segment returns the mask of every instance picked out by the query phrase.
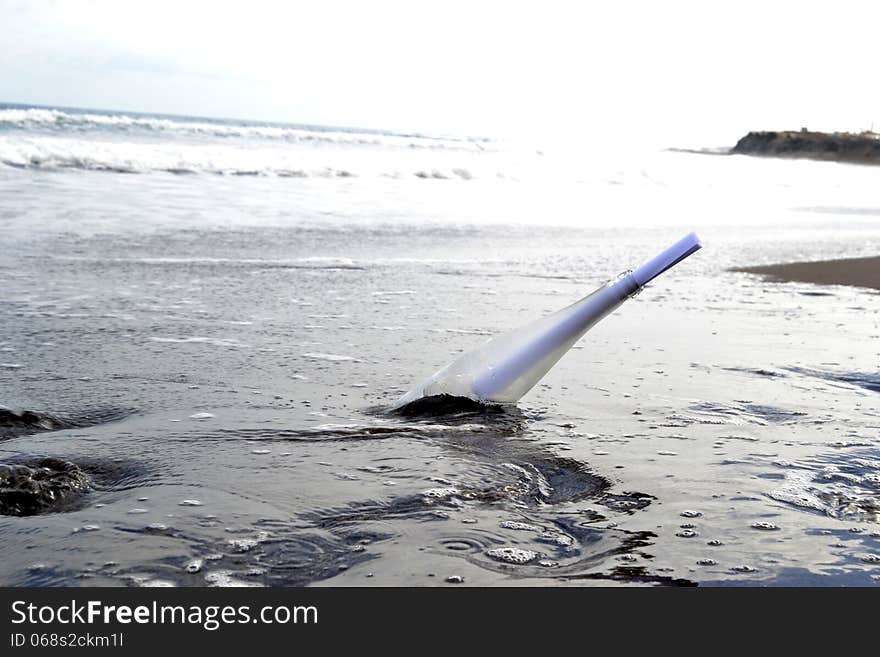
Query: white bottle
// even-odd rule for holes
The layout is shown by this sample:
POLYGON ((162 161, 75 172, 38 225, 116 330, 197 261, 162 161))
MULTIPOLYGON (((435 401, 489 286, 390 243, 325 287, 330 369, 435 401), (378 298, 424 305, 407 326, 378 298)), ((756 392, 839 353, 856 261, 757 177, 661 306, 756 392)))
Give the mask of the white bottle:
POLYGON ((651 280, 701 248, 702 244, 695 233, 691 233, 630 273, 625 273, 568 307, 507 333, 491 339, 479 348, 463 355, 408 392, 396 402, 393 408, 398 408, 424 397, 446 394, 489 403, 515 403, 530 390, 589 329, 636 293, 651 280))

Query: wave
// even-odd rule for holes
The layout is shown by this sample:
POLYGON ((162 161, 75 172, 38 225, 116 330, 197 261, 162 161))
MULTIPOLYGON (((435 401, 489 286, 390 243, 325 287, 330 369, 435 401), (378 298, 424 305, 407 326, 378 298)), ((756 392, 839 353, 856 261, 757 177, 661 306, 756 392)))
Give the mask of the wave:
POLYGON ((67 111, 42 108, 0 108, 0 129, 49 129, 80 132, 89 130, 131 133, 163 134, 169 136, 236 138, 271 140, 319 145, 396 147, 410 149, 432 149, 482 151, 488 147, 488 139, 463 139, 410 135, 363 130, 212 120, 181 117, 173 118, 115 113, 111 114, 67 111))
MULTIPOLYGON (((77 262, 116 263, 128 265, 158 266, 164 268, 176 266, 191 267, 245 267, 249 269, 308 269, 337 271, 342 270, 365 270, 380 261, 354 260, 349 258, 316 256, 286 259, 229 258, 215 257, 176 257, 90 258, 79 256, 58 256, 58 260, 77 262)), ((294 299, 290 301, 302 305, 313 305, 294 299)), ((398 258, 394 263, 401 262, 398 258)), ((420 262, 414 259, 410 262, 420 262)))
POLYGON ((341 178, 372 176, 399 178, 414 177, 427 180, 469 180, 475 177, 470 168, 462 166, 461 155, 442 154, 388 153, 366 157, 361 153, 339 150, 329 152, 323 149, 268 146, 257 148, 221 143, 194 144, 174 142, 119 141, 110 139, 77 139, 68 137, 0 135, 0 163, 13 168, 45 170, 79 170, 130 173, 212 174, 234 176, 258 176, 300 178, 308 177, 341 178))

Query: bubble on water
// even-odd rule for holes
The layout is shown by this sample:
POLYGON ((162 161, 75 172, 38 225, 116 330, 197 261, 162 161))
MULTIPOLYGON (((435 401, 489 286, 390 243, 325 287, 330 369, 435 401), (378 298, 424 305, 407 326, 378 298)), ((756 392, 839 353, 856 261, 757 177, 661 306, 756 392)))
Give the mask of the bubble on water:
POLYGON ((868 563, 880 563, 880 555, 867 553, 861 556, 861 561, 868 563))
POLYGON ((352 546, 351 551, 354 552, 364 552, 366 549, 364 545, 358 545, 352 546))
POLYGON ((463 577, 459 575, 451 575, 447 577, 446 577, 445 581, 448 583, 462 583, 465 581, 463 577))
POLYGON ((571 537, 566 535, 548 531, 549 532, 543 532, 538 538, 538 540, 555 544, 561 547, 571 547, 574 543, 574 539, 571 537))
POLYGON ((804 508, 822 512, 826 512, 829 510, 827 505, 815 495, 811 492, 801 489, 796 489, 793 485, 786 488, 770 491, 767 496, 775 500, 804 508))
MULTIPOLYGON (((234 552, 241 553, 250 551, 259 544, 266 541, 269 536, 268 532, 261 531, 257 533, 256 538, 230 539, 228 542, 234 552)), ((227 531, 231 531, 229 528, 227 531)))
POLYGON ((204 578, 206 583, 213 587, 258 587, 262 585, 252 582, 248 582, 235 578, 232 571, 220 570, 207 573, 204 578))
POLYGON ((540 527, 526 523, 515 521, 502 521, 499 526, 502 528, 514 530, 529 531, 537 532, 542 531, 540 527))
POLYGON ((698 526, 693 523, 683 523, 679 525, 680 528, 685 529, 694 529, 698 526))
POLYGON ((741 565, 732 567, 732 570, 736 572, 746 573, 750 573, 757 572, 758 569, 748 565, 741 565))
POLYGON ((159 588, 174 587, 178 586, 175 583, 168 580, 156 579, 147 579, 137 582, 138 586, 149 588, 159 588))
POLYGON ((203 504, 202 502, 196 499, 185 499, 181 501, 180 500, 179 505, 182 506, 202 506, 203 504))
POLYGON ((712 539, 712 540, 707 541, 707 545, 712 546, 721 546, 725 544, 720 540, 716 539, 712 539))
POLYGON ((614 511, 631 512, 648 506, 651 502, 652 497, 639 493, 633 493, 629 494, 617 495, 611 494, 605 495, 598 503, 603 505, 614 511))
POLYGON ((755 529, 767 531, 771 531, 780 530, 779 526, 769 522, 763 521, 759 521, 751 524, 751 528, 755 529))
POLYGON ((220 553, 214 553, 206 555, 205 555, 204 559, 207 561, 216 561, 222 559, 224 555, 220 553))
POLYGON ((680 516, 687 518, 695 518, 703 516, 702 512, 693 510, 685 510, 680 513, 680 516))
POLYGON ((147 529, 157 531, 163 531, 168 529, 168 526, 162 523, 152 523, 147 526, 147 529))
POLYGON ((697 565, 704 566, 710 566, 717 565, 717 563, 714 559, 708 558, 704 558, 706 559, 701 559, 697 561, 697 565))
POLYGON ((496 560, 513 564, 525 564, 534 560, 539 556, 536 552, 513 547, 503 547, 501 548, 496 548, 486 551, 486 555, 496 560))
POLYGON ((234 552, 241 553, 247 552, 249 551, 258 545, 258 541, 254 539, 233 539, 228 542, 234 552))
POLYGON ((637 556, 630 554, 622 554, 617 557, 618 561, 633 562, 638 560, 637 556))
POLYGON ((205 419, 209 419, 215 417, 213 413, 201 412, 200 413, 196 413, 189 416, 192 419, 200 420, 205 419))
POLYGON ((96 531, 100 529, 100 525, 90 524, 86 524, 88 525, 83 525, 80 529, 75 531, 83 531, 87 532, 96 531))
POLYGON ((263 455, 272 453, 271 452, 271 450, 267 449, 253 449, 251 453, 258 455, 263 455))
POLYGON ((690 529, 685 529, 674 534, 679 537, 686 538, 691 538, 696 537, 699 535, 697 532, 690 529))
POLYGON ((204 563, 202 559, 197 558, 191 560, 185 564, 184 569, 186 572, 194 574, 199 572, 202 568, 204 563))
POLYGON ((460 521, 464 524, 475 524, 479 521, 473 518, 465 518, 460 521))
POLYGON ((536 563, 540 566, 549 568, 558 566, 559 564, 558 562, 546 559, 541 559, 536 563))
POLYGON ((439 500, 446 499, 453 496, 460 495, 460 489, 453 487, 447 488, 435 488, 422 491, 421 495, 428 500, 439 500))

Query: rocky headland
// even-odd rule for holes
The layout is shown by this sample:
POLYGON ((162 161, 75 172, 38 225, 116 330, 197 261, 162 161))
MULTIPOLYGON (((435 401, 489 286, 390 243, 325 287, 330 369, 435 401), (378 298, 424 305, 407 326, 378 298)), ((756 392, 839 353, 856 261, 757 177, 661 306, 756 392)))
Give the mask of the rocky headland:
POLYGON ((832 133, 814 132, 803 129, 799 131, 769 131, 751 132, 739 140, 730 152, 734 154, 743 154, 764 156, 813 159, 862 164, 880 164, 880 134, 868 131, 860 133, 848 133, 838 132, 832 133))

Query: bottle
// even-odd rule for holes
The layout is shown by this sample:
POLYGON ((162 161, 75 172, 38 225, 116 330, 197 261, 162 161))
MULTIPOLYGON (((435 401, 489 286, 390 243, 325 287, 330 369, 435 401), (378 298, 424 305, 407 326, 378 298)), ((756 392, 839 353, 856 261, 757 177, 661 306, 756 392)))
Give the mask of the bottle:
POLYGON ((467 398, 480 402, 499 404, 513 404, 526 394, 590 328, 642 289, 646 284, 702 247, 697 234, 690 233, 633 271, 626 272, 568 307, 507 333, 491 339, 480 347, 463 355, 402 396, 392 408, 397 409, 424 397, 447 395, 467 398))

